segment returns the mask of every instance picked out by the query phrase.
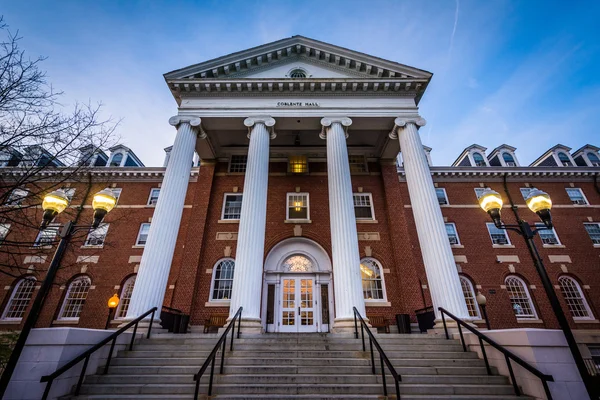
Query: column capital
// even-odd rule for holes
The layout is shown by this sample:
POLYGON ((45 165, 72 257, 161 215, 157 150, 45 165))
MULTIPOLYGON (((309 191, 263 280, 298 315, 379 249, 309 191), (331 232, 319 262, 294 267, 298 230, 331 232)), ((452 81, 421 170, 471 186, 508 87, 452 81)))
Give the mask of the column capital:
POLYGON ((412 123, 416 125, 417 127, 421 127, 426 125, 426 120, 420 117, 412 117, 408 118, 404 117, 397 117, 394 121, 394 126, 392 130, 389 134, 390 139, 398 139, 398 135, 397 132, 398 128, 404 128, 407 124, 412 123))
POLYGON ((192 130, 196 132, 197 136, 201 139, 205 139, 207 136, 201 125, 201 118, 197 117, 187 116, 181 116, 177 115, 169 118, 169 124, 177 128, 183 123, 187 123, 191 126, 192 130))
POLYGON ((251 133, 251 129, 254 125, 259 124, 264 124, 267 128, 270 134, 270 138, 273 139, 277 136, 273 128, 276 122, 275 119, 269 116, 252 116, 248 117, 244 120, 244 124, 248 129, 248 138, 250 138, 251 133))
POLYGON ((326 117, 322 118, 320 122, 321 122, 322 128, 320 135, 319 135, 321 139, 326 139, 327 134, 326 132, 326 128, 331 126, 334 123, 339 123, 343 126, 346 138, 348 138, 347 128, 352 124, 352 120, 348 117, 342 117, 326 117))

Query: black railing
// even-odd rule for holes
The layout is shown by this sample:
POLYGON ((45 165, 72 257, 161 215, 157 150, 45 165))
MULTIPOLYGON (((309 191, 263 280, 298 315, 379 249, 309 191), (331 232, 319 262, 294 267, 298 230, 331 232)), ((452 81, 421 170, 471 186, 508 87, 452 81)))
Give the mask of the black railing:
POLYGON ((148 338, 150 337, 152 325, 157 307, 154 307, 130 322, 75 358, 58 369, 54 373, 47 375, 41 377, 40 382, 48 382, 43 395, 42 400, 46 400, 53 382, 57 377, 73 367, 81 361, 84 360, 83 366, 80 375, 74 394, 78 396, 80 391, 91 354, 102 348, 103 346, 112 341, 110 349, 106 363, 104 367, 103 374, 107 374, 111 360, 117 337, 134 325, 133 333, 128 347, 130 351, 133 350, 133 346, 136 336, 138 325, 144 318, 151 314, 150 322, 146 336, 148 338))
POLYGON ((230 351, 233 351, 233 343, 235 335, 235 324, 237 319, 237 338, 239 339, 240 335, 241 317, 243 307, 240 307, 232 318, 228 326, 221 336, 197 374, 194 375, 194 380, 196 381, 194 399, 198 400, 200 380, 210 364, 211 366, 208 391, 208 396, 212 396, 212 391, 215 362, 219 347, 221 347, 221 355, 220 374, 223 374, 224 362, 224 358, 226 347, 226 337, 229 332, 232 331, 230 346, 230 351))
POLYGON ((353 308, 354 314, 355 334, 355 338, 358 338, 358 321, 360 321, 362 345, 363 351, 366 351, 364 332, 366 331, 369 338, 369 342, 372 374, 376 374, 373 346, 377 349, 380 357, 380 364, 384 396, 387 397, 388 393, 386 379, 386 373, 384 365, 388 368, 395 382, 396 398, 400 400, 400 392, 399 383, 402 377, 398 374, 366 323, 355 306, 353 308))
POLYGON ((554 382, 553 376, 545 374, 534 367, 515 354, 469 325, 440 306, 438 309, 441 314, 445 332, 446 338, 450 339, 445 319, 445 315, 456 321, 464 353, 468 351, 462 330, 463 327, 478 337, 482 353, 485 363, 488 375, 492 375, 492 373, 483 342, 487 343, 503 354, 505 358, 514 390, 517 396, 521 396, 521 391, 518 386, 513 369, 511 364, 511 360, 525 369, 537 377, 541 380, 548 400, 553 400, 548 386, 548 382, 554 382))

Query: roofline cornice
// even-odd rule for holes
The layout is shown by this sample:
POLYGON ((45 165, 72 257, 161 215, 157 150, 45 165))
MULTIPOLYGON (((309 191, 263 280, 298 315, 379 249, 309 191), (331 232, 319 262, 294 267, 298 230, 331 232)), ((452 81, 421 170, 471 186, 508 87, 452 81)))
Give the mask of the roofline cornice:
MULTIPOLYGON (((509 177, 557 178, 576 177, 589 177, 600 176, 600 167, 460 167, 434 166, 429 168, 433 177, 455 178, 459 179, 464 178, 502 178, 505 174, 509 177)), ((403 167, 398 167, 398 175, 404 179, 405 172, 403 167)))

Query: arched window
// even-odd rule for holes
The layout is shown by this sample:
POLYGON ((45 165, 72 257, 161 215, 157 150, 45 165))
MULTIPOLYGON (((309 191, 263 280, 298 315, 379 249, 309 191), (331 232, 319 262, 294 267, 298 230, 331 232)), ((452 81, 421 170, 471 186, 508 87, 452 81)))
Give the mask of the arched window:
POLYGON ((516 166, 516 163, 513 156, 509 153, 508 152, 504 152, 502 155, 503 158, 507 166, 516 166))
POLYGON ((585 298, 578 282, 574 279, 568 276, 561 276, 558 280, 560 285, 561 291, 572 315, 574 320, 587 319, 593 319, 593 315, 585 298))
POLYGON ((362 279, 363 296, 366 301, 386 301, 385 287, 383 279, 383 273, 381 265, 378 261, 373 258, 363 258, 360 263, 360 267, 362 279))
POLYGON ((306 257, 302 255, 295 255, 290 257, 283 263, 283 267, 285 271, 292 272, 313 272, 313 264, 311 260, 306 257))
POLYGON ((472 157, 473 155, 473 159, 477 167, 478 166, 485 166, 487 165, 484 158, 481 153, 477 152, 473 152, 472 157))
POLYGON ((306 72, 301 69, 294 69, 289 73, 290 78, 305 78, 307 77, 306 72))
POLYGON ((80 276, 72 281, 69 285, 58 316, 58 320, 78 320, 84 305, 91 286, 91 279, 87 276, 80 276))
POLYGON ((122 286, 121 290, 120 299, 115 315, 115 319, 122 319, 126 317, 134 286, 136 278, 136 275, 133 275, 126 279, 126 280, 122 286))
POLYGON ((522 279, 516 276, 506 276, 505 283, 506 287, 515 316, 519 319, 537 319, 537 315, 526 284, 522 279))
POLYGON ((235 264, 235 260, 231 258, 227 258, 219 261, 213 269, 213 275, 211 291, 210 301, 222 301, 231 299, 232 288, 235 264))
POLYGON ((557 154, 560 161, 563 166, 572 166, 571 160, 570 159, 568 155, 563 152, 560 152, 557 154))
POLYGON ((19 280, 16 284, 13 290, 2 315, 2 320, 15 321, 19 321, 22 319, 32 297, 35 286, 36 280, 34 277, 29 276, 19 280))
POLYGON ((470 318, 471 317, 480 318, 479 310, 473 286, 470 280, 464 276, 460 276, 460 280, 463 293, 466 303, 470 318))
POLYGON ((592 152, 588 153, 587 154, 589 160, 593 166, 600 166, 600 160, 598 156, 594 153, 590 153, 592 152))
POLYGON ((122 153, 118 153, 114 155, 113 156, 111 160, 110 165, 111 166, 120 166, 123 158, 123 154, 122 153))

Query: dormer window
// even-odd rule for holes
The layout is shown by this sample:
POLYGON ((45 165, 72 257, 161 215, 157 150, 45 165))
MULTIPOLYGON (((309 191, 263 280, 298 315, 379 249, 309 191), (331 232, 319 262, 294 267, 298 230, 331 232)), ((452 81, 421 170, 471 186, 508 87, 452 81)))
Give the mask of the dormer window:
POLYGON ((111 167, 115 167, 113 166, 119 167, 121 164, 123 158, 123 154, 121 153, 116 153, 112 158, 110 164, 111 167))
POLYGON ((301 69, 293 69, 289 74, 290 78, 297 78, 295 79, 301 78, 305 78, 307 77, 306 72, 301 69))
POLYGON ((597 167, 600 166, 600 161, 599 157, 595 154, 590 152, 591 153, 587 153, 588 159, 592 165, 597 167))
POLYGON ((476 166, 487 166, 487 165, 484 158, 481 153, 477 152, 474 152, 472 156, 476 166))
POLYGON ((504 152, 502 155, 503 158, 505 162, 506 166, 513 167, 511 166, 516 166, 516 163, 513 156, 509 153, 508 152, 504 152))
POLYGON ((573 165, 568 155, 563 152, 560 152, 557 154, 562 166, 571 166, 573 165))

